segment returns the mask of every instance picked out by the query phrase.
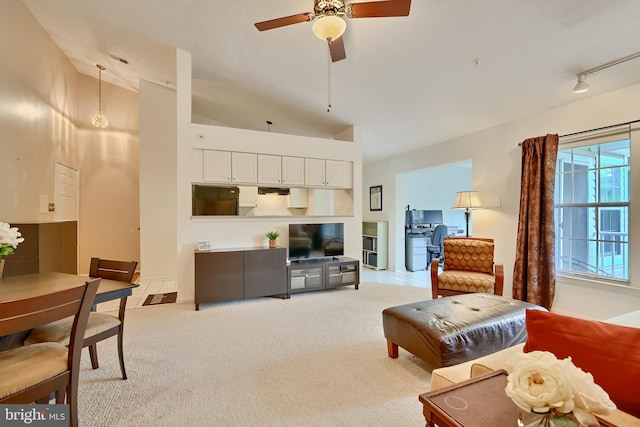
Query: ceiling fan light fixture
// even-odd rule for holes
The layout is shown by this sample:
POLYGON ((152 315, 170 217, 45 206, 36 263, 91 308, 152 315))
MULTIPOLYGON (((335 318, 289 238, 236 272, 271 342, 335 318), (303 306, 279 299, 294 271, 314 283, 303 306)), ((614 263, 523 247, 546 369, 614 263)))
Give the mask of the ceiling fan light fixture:
POLYGON ((341 18, 335 15, 326 15, 321 17, 314 23, 312 28, 315 35, 323 41, 329 41, 336 40, 343 35, 346 29, 346 22, 341 18))
POLYGON ((573 89, 574 93, 581 93, 585 92, 589 90, 590 86, 586 81, 587 74, 581 74, 577 76, 578 78, 578 82, 574 88, 573 89))

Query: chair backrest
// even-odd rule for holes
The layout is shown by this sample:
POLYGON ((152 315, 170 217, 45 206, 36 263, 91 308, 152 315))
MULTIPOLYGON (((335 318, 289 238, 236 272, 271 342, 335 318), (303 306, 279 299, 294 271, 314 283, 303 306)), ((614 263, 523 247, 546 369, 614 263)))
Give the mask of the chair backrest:
MULTIPOLYGON (((50 398, 51 393, 64 391, 66 398, 66 403, 70 405, 70 426, 78 426, 77 403, 77 393, 79 377, 81 351, 83 347, 84 335, 89 316, 101 278, 96 278, 64 290, 57 291, 37 296, 0 302, 0 335, 11 334, 73 316, 73 322, 67 354, 67 368, 64 372, 54 369, 55 374, 48 379, 23 389, 12 390, 10 394, 0 399, 1 403, 28 403, 50 398)), ((46 370, 46 361, 44 357, 39 363, 43 365, 42 370, 46 370)))
POLYGON ((137 266, 137 261, 123 261, 109 260, 98 258, 91 258, 89 276, 94 277, 98 277, 106 279, 121 281, 131 283, 137 266))
POLYGON ((443 243, 444 249, 444 265, 443 270, 448 270, 469 271, 493 274, 494 254, 494 244, 493 239, 475 238, 445 238, 443 243))
POLYGON ((68 289, 33 297, 8 301, 0 303, 0 336, 6 335, 34 328, 34 327, 69 317, 74 315, 74 320, 69 347, 68 368, 70 369, 75 366, 79 367, 80 357, 83 341, 84 333, 91 307, 94 301, 101 278, 97 278, 68 289))
POLYGON ((438 246, 441 248, 441 252, 443 248, 443 242, 447 234, 448 229, 446 225, 442 224, 440 224, 435 227, 431 240, 431 244, 434 246, 438 246))

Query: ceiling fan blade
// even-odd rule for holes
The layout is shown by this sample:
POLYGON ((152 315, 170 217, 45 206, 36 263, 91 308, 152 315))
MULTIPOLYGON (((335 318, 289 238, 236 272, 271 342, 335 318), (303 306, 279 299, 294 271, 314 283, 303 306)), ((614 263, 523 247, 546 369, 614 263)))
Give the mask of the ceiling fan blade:
POLYGON ((285 26, 309 21, 314 18, 314 13, 309 12, 289 16, 275 19, 261 22, 255 24, 256 28, 260 31, 268 30, 285 26))
POLYGON ((408 16, 410 11, 411 0, 389 0, 385 1, 366 2, 358 3, 351 3, 348 5, 350 8, 350 13, 349 17, 358 18, 388 17, 401 16, 408 16))
POLYGON ((343 38, 342 36, 337 39, 329 43, 329 48, 332 62, 337 62, 341 60, 346 59, 346 55, 343 38))

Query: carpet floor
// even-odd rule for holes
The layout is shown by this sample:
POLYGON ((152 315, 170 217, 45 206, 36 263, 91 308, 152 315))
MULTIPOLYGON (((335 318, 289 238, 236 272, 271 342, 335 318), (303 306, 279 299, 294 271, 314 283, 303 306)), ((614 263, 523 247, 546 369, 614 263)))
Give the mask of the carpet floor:
POLYGON ((431 366, 401 349, 399 359, 388 358, 382 327, 382 310, 386 307, 429 299, 428 289, 414 287, 363 283, 358 291, 350 287, 330 291, 291 295, 291 299, 263 298, 234 302, 201 305, 200 311, 195 311, 193 304, 164 304, 127 310, 124 348, 128 380, 121 380, 117 359, 116 340, 112 339, 99 343, 100 369, 91 370, 87 349, 83 350, 79 392, 79 413, 81 426, 350 426, 380 426, 391 427, 424 426, 424 420, 418 395, 429 390, 431 366))

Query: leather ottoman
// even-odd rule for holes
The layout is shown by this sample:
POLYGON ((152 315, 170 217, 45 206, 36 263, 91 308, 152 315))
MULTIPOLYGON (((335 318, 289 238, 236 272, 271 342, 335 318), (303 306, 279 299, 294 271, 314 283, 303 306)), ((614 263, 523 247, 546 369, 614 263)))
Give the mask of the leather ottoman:
POLYGON ((527 336, 525 322, 525 309, 547 310, 542 307, 533 304, 496 295, 481 293, 472 293, 412 303, 383 309, 383 325, 389 357, 398 358, 398 346, 410 352, 434 367, 450 366, 481 357, 526 341, 527 336))

